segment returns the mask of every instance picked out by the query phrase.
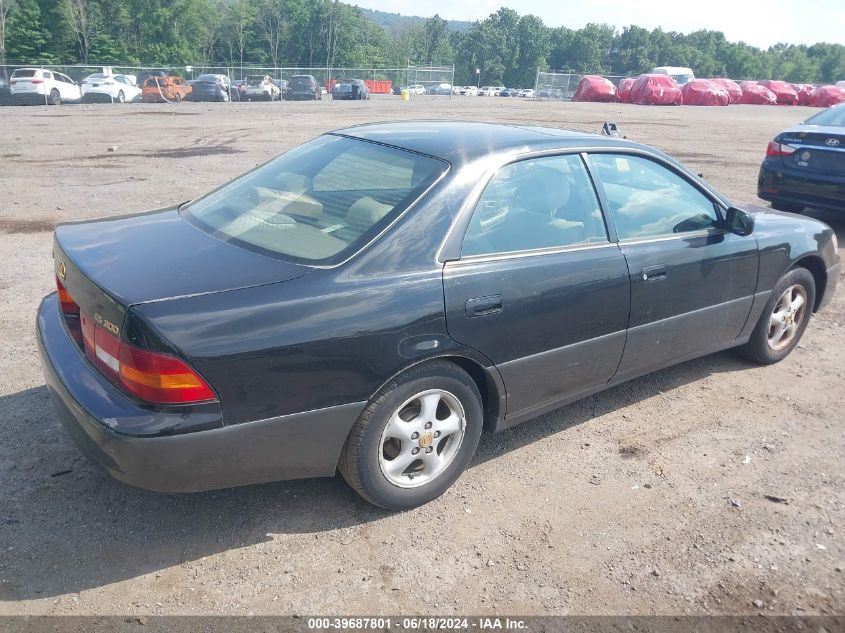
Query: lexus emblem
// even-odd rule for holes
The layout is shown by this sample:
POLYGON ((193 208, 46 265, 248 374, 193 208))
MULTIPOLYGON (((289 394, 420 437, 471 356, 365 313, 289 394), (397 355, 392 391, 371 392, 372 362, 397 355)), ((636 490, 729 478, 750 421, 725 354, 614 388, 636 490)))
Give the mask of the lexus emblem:
POLYGON ((840 145, 840 141, 838 139, 832 138, 826 140, 826 145, 830 146, 831 147, 836 147, 840 145))
POLYGON ((62 261, 59 266, 58 271, 58 275, 61 281, 65 281, 66 275, 66 267, 64 262, 62 261))

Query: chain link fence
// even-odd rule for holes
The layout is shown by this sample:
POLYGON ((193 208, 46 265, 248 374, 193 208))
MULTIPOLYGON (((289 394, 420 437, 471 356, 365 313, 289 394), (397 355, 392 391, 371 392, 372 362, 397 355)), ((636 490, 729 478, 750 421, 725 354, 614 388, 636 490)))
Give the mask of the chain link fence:
MULTIPOLYGON (((535 98, 543 100, 571 100, 579 82, 584 75, 580 74, 545 72, 538 70, 535 83, 535 98)), ((619 81, 628 75, 601 75, 615 84, 613 85, 618 85, 619 81)))
POLYGON ((54 64, 37 64, 18 62, 9 62, 0 67, 0 79, 10 80, 16 70, 24 68, 37 68, 63 74, 80 85, 91 74, 124 75, 137 80, 147 73, 160 72, 183 78, 189 83, 204 74, 226 76, 230 96, 232 96, 231 86, 236 85, 251 76, 268 76, 278 84, 288 81, 295 75, 311 75, 326 92, 330 92, 333 85, 340 80, 360 79, 366 82, 372 94, 399 94, 400 87, 422 86, 427 94, 451 95, 454 76, 454 66, 412 66, 393 68, 312 67, 274 67, 250 65, 236 66, 223 64, 211 65, 149 66, 138 66, 114 64, 74 64, 70 65, 54 64))

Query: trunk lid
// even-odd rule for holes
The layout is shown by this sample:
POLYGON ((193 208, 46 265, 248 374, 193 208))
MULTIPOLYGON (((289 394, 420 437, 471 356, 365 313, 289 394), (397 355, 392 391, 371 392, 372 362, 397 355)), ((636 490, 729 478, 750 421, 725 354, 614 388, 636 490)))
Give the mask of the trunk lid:
POLYGON ((778 142, 797 148, 795 152, 789 156, 782 157, 783 162, 787 166, 812 172, 845 174, 845 128, 834 126, 825 126, 803 125, 791 128, 781 133, 778 137, 778 142))
POLYGON ((309 268, 249 251, 216 238, 182 218, 177 209, 166 210, 94 221, 58 225, 55 232, 54 263, 56 274, 83 312, 120 327, 130 305, 194 295, 207 294, 286 281, 307 274, 309 268))

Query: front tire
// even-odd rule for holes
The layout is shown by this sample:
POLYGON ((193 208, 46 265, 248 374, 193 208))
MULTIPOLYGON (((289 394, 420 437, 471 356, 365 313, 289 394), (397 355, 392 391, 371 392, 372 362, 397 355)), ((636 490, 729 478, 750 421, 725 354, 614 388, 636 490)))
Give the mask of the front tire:
POLYGON ((124 91, 120 90, 117 96, 117 99, 118 103, 125 103, 125 96, 124 91))
POLYGON ((371 400, 352 429, 340 456, 339 470, 351 487, 366 500, 375 505, 389 510, 405 510, 425 504, 443 494, 463 472, 474 455, 483 427, 483 411, 479 391, 471 377, 454 364, 446 361, 435 361, 412 368, 390 381, 371 400))
POLYGON ((741 347, 740 351, 746 358, 763 365, 774 364, 787 357, 799 342, 808 324, 814 306, 816 289, 813 276, 807 269, 798 267, 788 271, 776 284, 748 343, 741 347))
POLYGON ((50 105, 61 105, 62 101, 60 93, 57 89, 52 89, 50 93, 50 97, 49 101, 50 105))

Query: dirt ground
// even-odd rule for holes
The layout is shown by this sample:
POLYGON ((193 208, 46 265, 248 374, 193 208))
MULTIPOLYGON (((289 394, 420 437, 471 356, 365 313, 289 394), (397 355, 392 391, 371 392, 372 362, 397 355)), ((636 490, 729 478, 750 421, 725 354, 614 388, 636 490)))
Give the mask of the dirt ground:
MULTIPOLYGON (((409 103, 387 97, 365 102, 73 106, 0 109, 0 527, 0 614, 558 614, 845 613, 845 375, 845 289, 812 321, 803 342, 787 360, 773 367, 753 367, 728 352, 706 357, 638 379, 482 441, 472 466, 446 495, 423 508, 403 513, 385 513, 362 503, 340 478, 289 482, 192 495, 162 495, 133 489, 113 480, 83 459, 55 418, 37 358, 33 321, 40 298, 52 290, 51 227, 59 221, 129 213, 188 200, 324 130, 362 122, 414 118, 504 121, 598 130, 605 120, 615 121, 629 138, 655 145, 690 165, 738 203, 755 203, 756 173, 766 145, 777 131, 812 114, 810 109, 745 106, 725 108, 658 108, 597 104, 533 103, 522 99, 421 98, 409 103)), ((836 231, 845 245, 845 218, 818 212, 836 231)))

